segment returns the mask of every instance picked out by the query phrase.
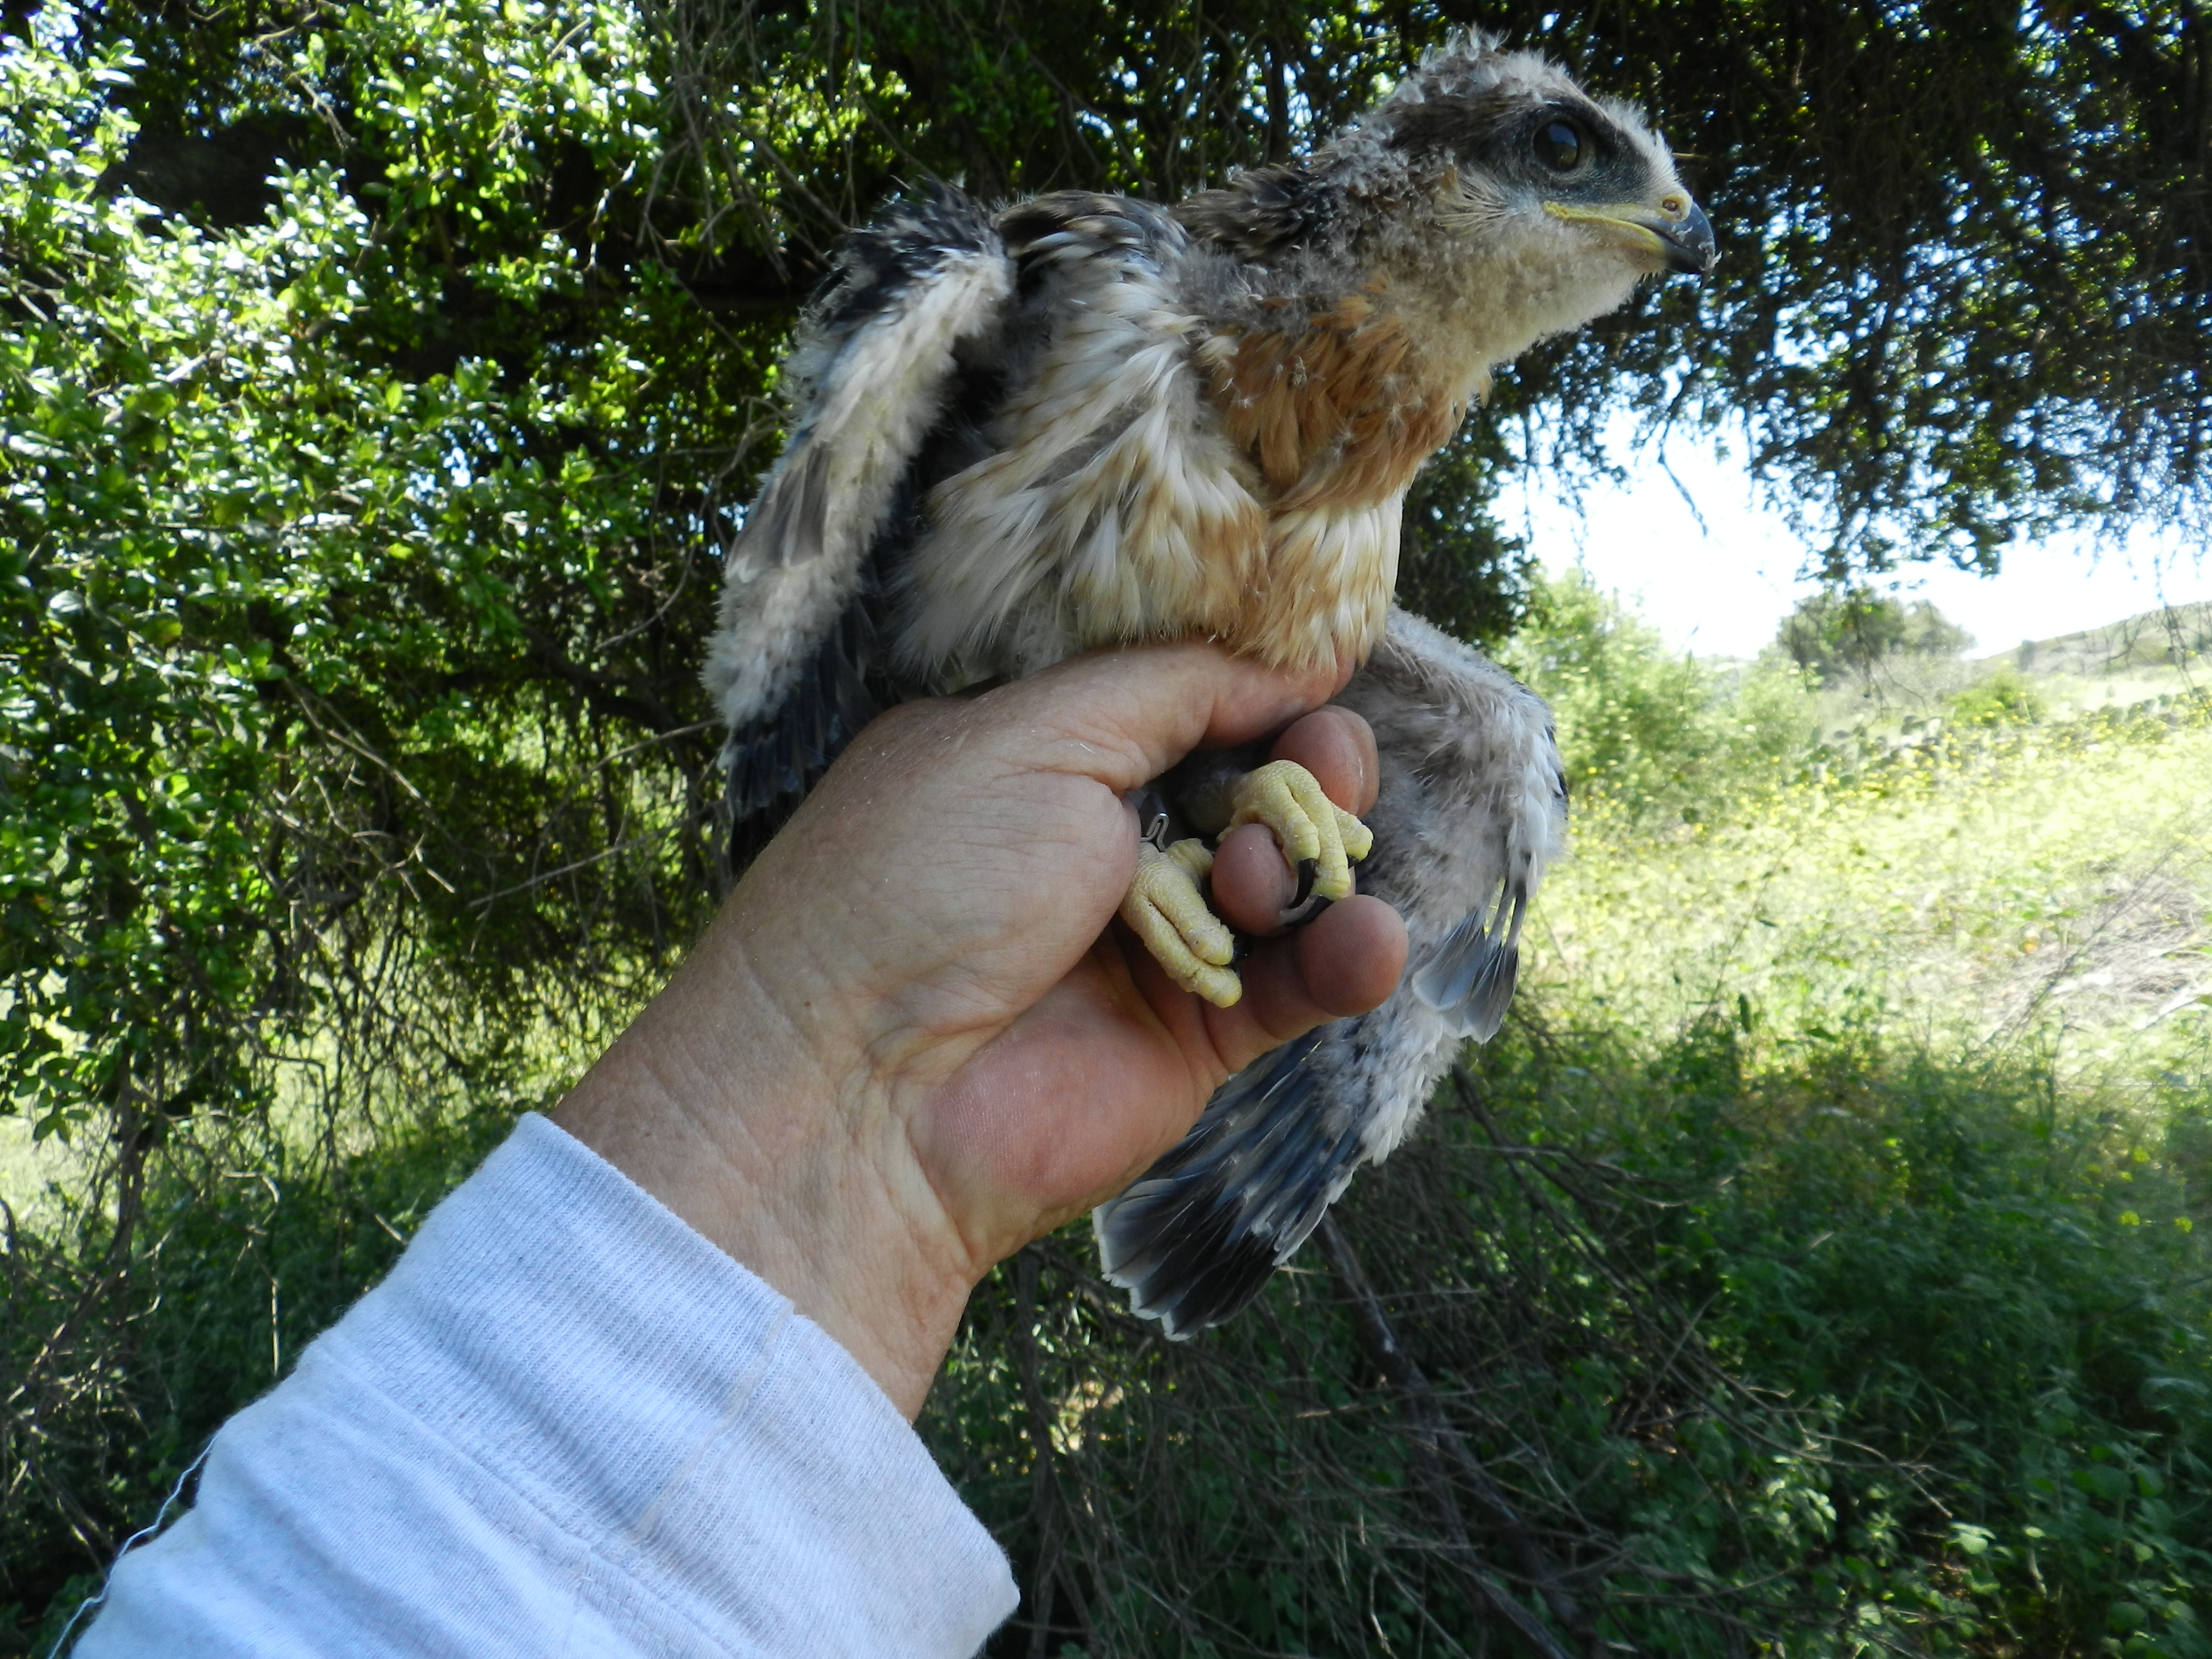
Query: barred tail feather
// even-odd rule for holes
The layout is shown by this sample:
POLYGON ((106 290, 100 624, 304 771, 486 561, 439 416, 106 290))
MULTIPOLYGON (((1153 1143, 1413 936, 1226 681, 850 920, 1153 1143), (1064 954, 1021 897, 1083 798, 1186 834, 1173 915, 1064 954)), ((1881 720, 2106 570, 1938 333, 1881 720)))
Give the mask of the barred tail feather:
POLYGON ((1362 1156, 1357 1115, 1333 1108, 1333 1069, 1317 1063, 1333 1027, 1323 1027, 1275 1050, 1223 1084, 1190 1133, 1130 1187, 1094 1212, 1094 1224, 1106 1278, 1130 1292, 1133 1310, 1159 1322, 1167 1336, 1179 1341, 1229 1318, 1256 1298, 1278 1266, 1291 1257, 1346 1187, 1362 1156))

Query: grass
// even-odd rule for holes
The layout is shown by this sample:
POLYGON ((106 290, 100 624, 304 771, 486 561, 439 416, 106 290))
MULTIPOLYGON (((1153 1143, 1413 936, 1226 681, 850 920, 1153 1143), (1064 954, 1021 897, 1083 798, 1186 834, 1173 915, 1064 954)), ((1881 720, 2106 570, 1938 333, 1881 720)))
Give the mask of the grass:
POLYGON ((1653 834, 1603 807, 1585 814, 1575 856, 1551 880, 1538 914, 1546 948, 1533 954, 1540 994, 1647 1028, 1670 1029, 1702 1010, 1746 1008, 1785 1033, 1819 1030, 1847 1016, 1931 1045, 2050 1045, 2065 1070, 2122 1064, 2145 1076, 2200 1048, 2212 972, 2212 723, 2153 712, 1932 741, 1842 778, 1816 776, 1773 793, 1737 816, 1653 834))
MULTIPOLYGON (((1416 1141, 1347 1194, 1342 1232, 1427 1391, 1392 1379, 1355 1324, 1349 1284, 1310 1248, 1246 1317, 1193 1345, 1164 1345, 1099 1280, 1081 1228, 1029 1248, 981 1286, 922 1425, 933 1450, 1012 1555, 1027 1601, 993 1654, 1430 1655, 1510 1650, 1493 1595, 1533 1609, 1552 1571, 1605 1639, 1678 1655, 1967 1654, 2005 1659, 2212 1655, 2212 1234, 2211 707, 2199 698, 2082 716, 1871 730, 1809 749, 1810 694, 1794 681, 1651 666, 1632 628, 1557 650, 1564 741, 1599 727, 1573 857, 1546 888, 1515 1019, 1440 1098, 1416 1141)), ((341 1122, 279 1106, 265 1125, 182 1123, 155 1167, 109 1326, 77 1334, 67 1374, 30 1363, 82 1301, 114 1238, 72 1191, 75 1154, 10 1144, 9 1363, 15 1376, 96 1379, 49 1400, 0 1532, 15 1651, 34 1651, 94 1581, 106 1541, 143 1522, 212 1425, 261 1389, 388 1263, 415 1222, 573 1056, 537 1037, 486 1034, 483 1070, 454 1069, 456 1024, 416 1090, 437 1110, 356 1109, 341 1122)))

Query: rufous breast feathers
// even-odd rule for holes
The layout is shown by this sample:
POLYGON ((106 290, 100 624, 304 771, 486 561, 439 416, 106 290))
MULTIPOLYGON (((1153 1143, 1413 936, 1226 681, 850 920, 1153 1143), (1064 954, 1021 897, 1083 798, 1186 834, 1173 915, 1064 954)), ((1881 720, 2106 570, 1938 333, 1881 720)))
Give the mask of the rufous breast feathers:
POLYGON ((1243 618, 1239 647, 1272 664, 1303 666, 1344 653, 1363 660, 1381 634, 1395 581, 1403 495, 1422 463, 1451 437, 1465 411, 1454 388, 1430 369, 1405 316, 1387 305, 1382 284, 1375 283, 1318 306, 1281 300, 1263 307, 1262 325, 1212 334, 1199 351, 1226 437, 1257 473, 1268 517, 1263 584, 1243 618))
POLYGON ((936 486, 928 500, 929 529, 912 556, 914 608, 902 648, 917 669, 960 661, 983 672, 1027 672, 1083 647, 1151 639, 1209 637, 1273 665, 1298 670, 1365 657, 1380 636, 1395 581, 1402 494, 1422 461, 1450 435, 1463 412, 1450 388, 1425 367, 1416 334, 1378 282, 1332 300, 1264 302, 1242 327, 1204 318, 1180 296, 1172 268, 1125 223, 1137 210, 1118 203, 1118 212, 1037 214, 1060 228, 1025 245, 1033 265, 1049 265, 1056 303, 1043 347, 991 425, 989 454, 936 486))

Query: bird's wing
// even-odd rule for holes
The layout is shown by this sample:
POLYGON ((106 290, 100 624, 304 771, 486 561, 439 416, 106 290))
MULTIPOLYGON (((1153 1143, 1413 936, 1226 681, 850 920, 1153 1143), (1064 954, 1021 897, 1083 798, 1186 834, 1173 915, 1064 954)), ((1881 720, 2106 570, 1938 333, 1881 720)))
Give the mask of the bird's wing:
POLYGON ((1364 695, 1382 753, 1405 755, 1421 786, 1404 812, 1411 834, 1401 830, 1368 890, 1378 891, 1395 880, 1401 890, 1382 893, 1406 913, 1410 941, 1409 988, 1457 1035, 1487 1042, 1500 1028, 1517 977, 1519 934, 1548 867, 1563 849, 1568 800, 1549 709, 1502 670, 1425 623, 1399 612, 1364 695))
POLYGON ((958 387, 963 360, 1002 328, 1014 292, 1014 269, 988 214, 962 196, 947 191, 926 202, 902 205, 847 241, 825 294, 809 311, 785 371, 794 417, 785 451, 751 510, 730 557, 704 679, 731 735, 724 757, 735 820, 787 813, 877 708, 876 621, 887 552, 912 513, 918 464, 958 387))
POLYGON ((1235 173, 1225 188, 1197 193, 1172 209, 1174 216, 1194 238, 1229 251, 1247 261, 1266 261, 1311 237, 1329 209, 1331 198, 1304 166, 1276 165, 1235 173))
POLYGON ((1548 711, 1539 699, 1482 657, 1409 614, 1394 611, 1383 644, 1338 699, 1373 726, 1382 764, 1381 794, 1367 818, 1376 845, 1359 872, 1359 887, 1394 905, 1408 924, 1409 975, 1389 1001, 1368 1015, 1334 1023, 1272 1052, 1221 1086, 1194 1130, 1131 1187, 1094 1213, 1106 1276, 1130 1291, 1133 1309, 1179 1339, 1225 1320, 1248 1303, 1310 1234, 1362 1163, 1379 1162, 1402 1141, 1464 1039, 1494 1036, 1514 985, 1519 928, 1547 867, 1563 847, 1567 799, 1548 711))
MULTIPOLYGON (((1028 672, 1091 645, 1196 635, 1241 642, 1238 629, 1262 580, 1267 521, 1245 466, 1225 434, 1199 357, 1206 330, 1188 289, 1194 273, 1191 238, 1164 209, 1128 198, 1069 190, 1035 198, 1005 212, 997 223, 1018 272, 1019 307, 1010 329, 1005 397, 988 425, 987 451, 932 489, 927 533, 912 553, 899 631, 899 663, 918 672, 955 662, 970 672, 1028 672)), ((1208 259, 1212 280, 1227 281, 1220 259, 1208 259)))

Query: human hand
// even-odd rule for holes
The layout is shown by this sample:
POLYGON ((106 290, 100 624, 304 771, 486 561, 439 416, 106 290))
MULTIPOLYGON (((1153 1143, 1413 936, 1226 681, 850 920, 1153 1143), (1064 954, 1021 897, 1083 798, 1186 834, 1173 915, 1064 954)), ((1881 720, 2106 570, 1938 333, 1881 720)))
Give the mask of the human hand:
MULTIPOLYGON (((973 1286, 995 1263, 1125 1187, 1188 1128, 1217 1084, 1268 1049, 1324 1021, 1369 1010, 1388 996, 1403 965, 1406 934, 1388 906, 1356 895, 1296 933, 1261 943, 1240 968, 1246 995, 1226 1010, 1177 989, 1113 918, 1134 865, 1137 826, 1123 796, 1200 745, 1247 741, 1282 726, 1333 689, 1325 680, 1292 680, 1193 644, 1092 655, 972 698, 909 703, 866 730, 751 867, 689 959, 556 1113, 555 1118, 830 1331, 910 1417, 918 1412, 973 1286)), ((1307 765, 1338 804, 1363 812, 1373 803, 1379 769, 1371 734, 1356 715, 1329 708, 1294 720, 1272 752, 1307 765)), ((1289 896, 1293 877, 1264 830, 1250 826, 1225 841, 1213 872, 1215 904, 1240 929, 1263 933, 1289 896)))

